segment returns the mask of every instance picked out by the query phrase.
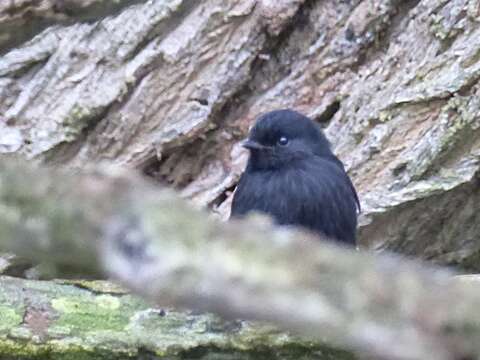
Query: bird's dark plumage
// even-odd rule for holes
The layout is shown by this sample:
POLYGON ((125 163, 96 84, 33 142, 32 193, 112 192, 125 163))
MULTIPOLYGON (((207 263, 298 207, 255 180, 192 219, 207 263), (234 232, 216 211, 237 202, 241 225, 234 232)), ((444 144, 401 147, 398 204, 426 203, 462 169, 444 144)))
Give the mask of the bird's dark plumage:
POLYGON ((232 217, 242 216, 251 211, 263 212, 273 217, 278 224, 301 226, 340 242, 354 245, 356 237, 357 211, 360 207, 358 197, 354 187, 345 171, 342 163, 332 152, 328 141, 317 125, 306 116, 291 110, 277 110, 265 114, 258 119, 243 145, 250 150, 250 157, 245 171, 242 175, 234 195, 232 206, 232 217))

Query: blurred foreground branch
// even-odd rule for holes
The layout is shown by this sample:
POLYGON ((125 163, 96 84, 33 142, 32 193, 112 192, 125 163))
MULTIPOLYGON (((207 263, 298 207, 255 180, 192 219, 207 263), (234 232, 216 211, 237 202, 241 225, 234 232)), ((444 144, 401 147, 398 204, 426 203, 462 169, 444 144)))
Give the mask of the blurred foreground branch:
POLYGON ((0 247, 35 260, 49 263, 62 275, 94 275, 102 273, 96 263, 101 263, 110 274, 138 293, 161 304, 215 312, 225 317, 270 321, 285 328, 298 331, 311 338, 393 359, 452 359, 480 356, 480 287, 475 283, 456 280, 449 272, 422 266, 417 263, 386 255, 377 256, 341 248, 296 231, 273 227, 262 219, 251 219, 246 222, 219 223, 192 209, 168 190, 159 190, 138 177, 111 171, 92 171, 74 176, 56 170, 36 168, 10 161, 0 161, 0 247))

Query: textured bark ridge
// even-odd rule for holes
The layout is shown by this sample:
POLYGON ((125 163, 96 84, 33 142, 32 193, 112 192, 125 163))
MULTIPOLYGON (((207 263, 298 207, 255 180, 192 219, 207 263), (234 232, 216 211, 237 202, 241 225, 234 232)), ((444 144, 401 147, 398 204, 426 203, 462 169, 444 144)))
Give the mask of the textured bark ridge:
POLYGON ((276 359, 298 359, 304 357, 315 359, 352 359, 351 355, 328 347, 301 340, 268 326, 253 325, 246 322, 226 322, 210 314, 179 313, 170 309, 153 308, 145 302, 110 283, 97 281, 50 282, 24 280, 0 276, 0 310, 3 318, 0 327, 0 356, 7 358, 40 359, 188 359, 216 358, 255 359, 261 358, 276 359), (183 338, 183 343, 179 345, 178 338, 183 338))
POLYGON ((14 152, 43 161, 78 167, 104 160, 141 169, 162 183, 173 185, 199 206, 209 206, 225 217, 228 213, 231 192, 245 163, 246 154, 237 146, 255 117, 263 111, 290 106, 311 116, 324 126, 339 156, 344 161, 359 190, 364 210, 360 237, 361 245, 376 249, 389 249, 447 264, 458 264, 469 269, 479 269, 480 193, 478 183, 480 148, 480 85, 480 6, 477 0, 444 0, 262 1, 120 1, 110 7, 93 1, 42 1, 43 11, 26 1, 0 7, 0 27, 17 29, 25 11, 47 25, 34 27, 30 35, 21 34, 14 40, 3 40, 4 54, 0 60, 0 152, 14 152), (83 15, 62 15, 65 9, 83 9, 83 15))
POLYGON ((49 26, 57 24, 70 24, 76 21, 94 21, 106 16, 114 13, 128 5, 140 2, 140 0, 118 0, 114 1, 92 0, 6 0, 0 3, 0 53, 3 53, 15 46, 17 46, 40 32, 49 26))

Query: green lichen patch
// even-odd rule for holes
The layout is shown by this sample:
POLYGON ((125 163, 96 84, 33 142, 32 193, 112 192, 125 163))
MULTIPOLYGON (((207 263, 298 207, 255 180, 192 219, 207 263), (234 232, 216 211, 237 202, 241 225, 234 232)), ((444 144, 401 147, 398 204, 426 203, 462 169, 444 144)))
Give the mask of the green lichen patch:
POLYGON ((0 338, 0 356, 3 358, 14 358, 18 360, 94 360, 107 360, 137 358, 138 353, 118 353, 99 348, 86 347, 70 343, 66 343, 54 341, 38 344, 26 341, 20 341, 0 338))
POLYGON ((6 331, 19 325, 22 321, 22 316, 20 312, 14 308, 8 305, 0 304, 0 332, 6 331))
POLYGON ((116 287, 99 281, 94 290, 63 282, 35 281, 0 276, 0 358, 35 359, 187 359, 197 358, 208 359, 352 359, 350 353, 339 351, 323 345, 297 338, 268 326, 239 321, 226 321, 210 314, 195 314, 151 307, 142 300, 130 294, 109 292, 116 287), (107 290, 106 294, 101 292, 102 287, 107 290))
POLYGON ((115 283, 107 281, 99 280, 67 279, 69 280, 57 280, 56 282, 60 284, 74 285, 80 288, 86 289, 96 293, 111 294, 127 294, 128 292, 126 289, 115 283))
POLYGON ((83 333, 87 334, 93 330, 98 331, 108 330, 109 331, 123 331, 128 324, 130 316, 132 316, 135 310, 128 302, 126 298, 118 298, 107 294, 96 296, 87 293, 80 297, 63 297, 52 299, 52 308, 58 312, 58 318, 55 322, 55 326, 67 327, 71 328, 74 333, 83 333))
POLYGON ((64 136, 66 141, 74 141, 77 137, 88 124, 89 120, 95 115, 92 109, 88 109, 75 104, 72 108, 68 116, 66 116, 62 124, 63 128, 64 136))

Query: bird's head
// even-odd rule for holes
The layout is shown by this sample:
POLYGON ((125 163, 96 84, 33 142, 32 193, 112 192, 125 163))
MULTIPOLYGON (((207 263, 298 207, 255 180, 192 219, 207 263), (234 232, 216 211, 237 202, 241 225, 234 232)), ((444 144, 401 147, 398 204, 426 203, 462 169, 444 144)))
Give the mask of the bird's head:
POLYGON ((244 141, 243 146, 250 150, 249 168, 253 170, 274 169, 279 169, 283 167, 288 166, 300 160, 315 156, 319 156, 329 158, 333 156, 329 143, 322 131, 314 122, 307 117, 295 111, 286 109, 288 110, 278 110, 267 113, 259 117, 250 132, 248 139, 244 141))

